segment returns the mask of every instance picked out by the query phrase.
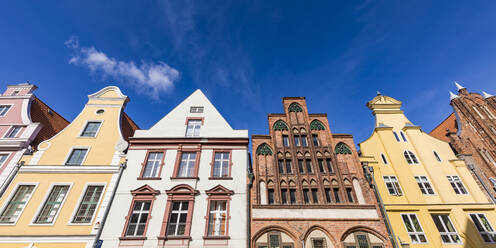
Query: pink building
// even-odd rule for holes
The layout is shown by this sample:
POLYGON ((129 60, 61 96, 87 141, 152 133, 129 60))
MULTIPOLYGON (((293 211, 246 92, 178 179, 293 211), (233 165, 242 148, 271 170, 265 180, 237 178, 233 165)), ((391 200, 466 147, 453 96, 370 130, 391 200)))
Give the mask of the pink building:
POLYGON ((30 149, 35 149, 40 142, 51 137, 68 125, 68 121, 35 96, 32 92, 38 87, 28 83, 24 83, 16 85, 9 85, 4 93, 0 97, 0 194, 2 194, 4 189, 16 171, 16 165, 23 154, 30 149))

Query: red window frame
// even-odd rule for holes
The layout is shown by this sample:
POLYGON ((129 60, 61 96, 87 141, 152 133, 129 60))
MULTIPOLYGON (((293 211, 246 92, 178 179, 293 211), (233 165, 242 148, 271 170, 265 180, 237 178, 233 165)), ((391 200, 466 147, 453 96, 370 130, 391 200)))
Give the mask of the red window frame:
POLYGON ((160 174, 161 176, 162 169, 164 165, 166 150, 147 150, 147 152, 144 160, 141 165, 142 165, 141 171, 140 172, 140 176, 136 179, 139 180, 161 180, 160 174), (150 153, 162 153, 162 161, 160 162, 158 176, 156 177, 144 177, 143 173, 144 173, 146 165, 147 164, 150 153))
POLYGON ((177 152, 176 159, 174 167, 173 175, 170 179, 199 179, 198 175, 200 158, 201 154, 201 148, 199 145, 195 148, 183 148, 183 145, 179 145, 177 152), (183 152, 195 152, 196 154, 195 166, 194 171, 192 176, 188 177, 180 177, 178 176, 179 168, 180 165, 183 152))
POLYGON ((147 239, 146 234, 153 207, 154 200, 156 199, 156 195, 160 194, 160 191, 154 189, 148 185, 144 185, 131 191, 133 198, 129 209, 128 214, 125 218, 126 219, 122 234, 121 235, 120 240, 143 240, 147 239), (126 236, 126 233, 133 210, 134 205, 136 201, 150 201, 150 207, 144 231, 142 236, 126 236))
POLYGON ((229 190, 221 185, 218 185, 213 188, 204 192, 208 195, 207 199, 208 203, 207 206, 207 210, 205 218, 205 231, 203 239, 215 239, 219 240, 230 239, 229 232, 229 224, 231 216, 230 215, 230 206, 231 196, 235 191, 229 190), (226 212, 227 210, 226 217, 226 230, 225 235, 221 236, 208 236, 208 226, 210 209, 212 201, 226 201, 226 212))
POLYGON ((231 174, 232 172, 232 164, 233 166, 232 159, 232 149, 214 149, 212 155, 212 160, 210 164, 211 166, 211 171, 209 179, 212 180, 231 180, 233 179, 231 174), (229 153, 229 159, 228 172, 228 176, 226 177, 215 177, 214 175, 215 157, 216 153, 229 153))

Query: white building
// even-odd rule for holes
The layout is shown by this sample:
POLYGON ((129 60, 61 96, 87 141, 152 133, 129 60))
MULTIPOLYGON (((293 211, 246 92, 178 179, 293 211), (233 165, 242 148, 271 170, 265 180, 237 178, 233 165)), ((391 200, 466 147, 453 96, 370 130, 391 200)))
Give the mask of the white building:
POLYGON ((101 237, 104 247, 189 247, 193 248, 214 247, 218 248, 225 247, 240 248, 248 246, 247 192, 248 144, 248 130, 233 130, 223 117, 201 91, 197 90, 152 127, 148 130, 138 130, 130 141, 127 168, 124 172, 101 237))

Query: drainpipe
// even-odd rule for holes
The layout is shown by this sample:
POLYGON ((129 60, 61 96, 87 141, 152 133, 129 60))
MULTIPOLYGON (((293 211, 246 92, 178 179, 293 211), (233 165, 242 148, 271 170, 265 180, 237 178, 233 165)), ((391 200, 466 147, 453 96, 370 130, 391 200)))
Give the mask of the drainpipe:
POLYGON ((248 151, 248 167, 249 165, 248 172, 248 176, 247 174, 249 181, 247 187, 247 234, 246 238, 247 242, 247 246, 245 247, 250 248, 251 246, 251 189, 253 186, 254 176, 252 172, 251 171, 251 163, 250 154, 248 151))
POLYGON ((473 164, 468 164, 468 168, 472 171, 479 181, 483 187, 486 192, 487 192, 491 199, 493 204, 496 204, 496 200, 493 195, 487 187, 485 183, 482 180, 480 176, 477 171, 476 169, 475 171, 475 165, 473 164))
POLYGON ((20 169, 24 164, 26 162, 22 161, 18 163, 17 163, 13 170, 10 172, 8 176, 6 181, 2 184, 0 192, 0 198, 1 198, 7 189, 8 185, 10 185, 13 180, 20 169))
POLYGON ((116 194, 117 189, 124 170, 127 166, 127 159, 125 162, 120 165, 118 178, 117 179, 116 184, 112 193, 112 195, 109 201, 108 207, 105 210, 104 215, 101 222, 100 227, 98 231, 93 244, 93 248, 96 248, 96 246, 101 236, 103 229, 113 201, 116 194))
POLYGON ((383 217, 385 221, 385 225, 388 232, 390 241, 392 242, 393 248, 398 248, 399 246, 397 245, 396 238, 389 219, 387 214, 381 197, 377 190, 376 182, 373 174, 374 172, 373 167, 368 166, 368 162, 364 162, 363 165, 363 170, 367 180, 369 183, 371 188, 372 188, 377 200, 381 214, 383 217))

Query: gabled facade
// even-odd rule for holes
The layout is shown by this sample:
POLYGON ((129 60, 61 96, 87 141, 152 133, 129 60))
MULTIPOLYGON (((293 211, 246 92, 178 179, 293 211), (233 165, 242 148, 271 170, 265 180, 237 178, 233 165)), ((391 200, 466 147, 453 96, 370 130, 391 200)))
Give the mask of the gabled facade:
POLYGON ((488 196, 495 200, 496 194, 496 97, 484 92, 482 95, 477 93, 469 93, 467 89, 458 84, 458 95, 451 93, 450 105, 453 107, 454 112, 437 127, 431 131, 431 135, 450 143, 459 158, 463 159, 469 167, 475 178, 479 178, 481 187, 487 190, 488 196))
POLYGON ((352 136, 348 134, 332 134, 326 114, 310 114, 307 109, 305 97, 285 97, 283 100, 284 114, 268 114, 269 135, 252 135, 253 175, 250 193, 251 212, 251 248, 307 248, 360 247, 391 247, 385 225, 373 193, 363 174, 352 136))
POLYGON ((128 145, 125 134, 133 134, 137 127, 123 111, 128 99, 117 87, 107 87, 89 96, 88 102, 75 120, 53 137, 40 143, 33 155, 26 155, 21 158, 22 165, 0 200, 0 247, 51 247, 92 247, 105 219, 105 213, 117 185, 124 160, 124 152, 128 145))
POLYGON ((9 85, 5 91, 0 97, 0 192, 3 191, 16 172, 16 166, 24 153, 29 152, 33 149, 42 141, 51 137, 68 125, 68 121, 61 116, 34 95, 33 91, 38 87, 34 85, 26 83, 15 85, 9 85))
POLYGON ((152 127, 147 130, 138 130, 130 140, 127 165, 106 225, 102 234, 103 247, 148 247, 201 248, 205 247, 234 248, 246 247, 248 239, 247 196, 246 182, 248 165, 248 130, 234 130, 230 126, 202 92, 198 89, 152 127))
POLYGON ((487 198, 470 173, 464 161, 456 157, 447 142, 433 137, 422 131, 420 127, 415 125, 406 117, 401 109, 401 102, 393 98, 379 94, 367 104, 376 119, 376 124, 372 135, 366 140, 360 144, 361 161, 368 166, 383 202, 398 244, 413 247, 462 247, 466 248, 495 247, 496 237, 493 229, 496 224, 496 218, 495 207, 487 198))

